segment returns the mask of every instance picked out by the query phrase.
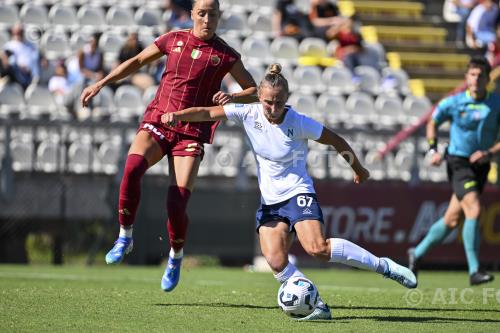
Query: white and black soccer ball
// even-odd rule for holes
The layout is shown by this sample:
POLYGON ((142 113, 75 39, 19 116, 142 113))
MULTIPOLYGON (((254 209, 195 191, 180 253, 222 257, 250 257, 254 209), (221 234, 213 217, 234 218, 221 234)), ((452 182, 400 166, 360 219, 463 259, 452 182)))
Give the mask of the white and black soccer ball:
POLYGON ((304 317, 312 313, 317 305, 319 294, 317 288, 311 281, 304 277, 292 277, 283 283, 280 287, 278 293, 278 304, 283 311, 289 316, 296 318, 304 317))

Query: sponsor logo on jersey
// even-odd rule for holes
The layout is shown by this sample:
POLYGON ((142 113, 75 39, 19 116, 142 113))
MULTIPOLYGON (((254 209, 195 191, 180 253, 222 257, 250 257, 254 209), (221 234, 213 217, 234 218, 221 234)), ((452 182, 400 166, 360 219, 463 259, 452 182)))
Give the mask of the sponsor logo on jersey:
POLYGON ((197 49, 193 49, 191 54, 191 58, 196 60, 200 58, 202 54, 202 51, 201 51, 197 49))
POLYGON ((148 123, 144 124, 143 128, 149 130, 156 135, 162 140, 165 138, 163 134, 155 127, 151 124, 148 123))
POLYGON ((181 47, 176 47, 172 49, 172 52, 179 53, 181 53, 181 47))
POLYGON ((221 60, 219 56, 217 55, 213 55, 212 57, 211 55, 210 61, 211 59, 211 64, 214 66, 218 66, 216 65, 220 64, 221 60))
POLYGON ((255 121, 254 126, 255 129, 262 131, 262 127, 263 127, 261 123, 257 121, 255 121))
POLYGON ((303 211, 302 213, 305 214, 312 214, 312 211, 308 208, 306 207, 303 211))

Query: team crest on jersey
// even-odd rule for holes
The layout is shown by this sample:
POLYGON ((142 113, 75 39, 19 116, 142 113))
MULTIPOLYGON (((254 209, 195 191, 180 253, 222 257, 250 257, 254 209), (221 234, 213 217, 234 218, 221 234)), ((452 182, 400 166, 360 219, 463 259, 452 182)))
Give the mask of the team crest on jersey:
POLYGON ((184 45, 183 41, 179 41, 175 44, 178 46, 174 47, 173 46, 172 52, 179 53, 181 53, 182 49, 180 48, 184 45))
POLYGON ((211 59, 211 64, 214 66, 218 66, 216 65, 220 64, 221 60, 219 56, 217 55, 213 55, 212 57, 211 55, 210 61, 211 59))
POLYGON ((254 127, 256 129, 262 131, 262 124, 260 122, 256 121, 255 120, 254 127))
POLYGON ((287 131, 286 135, 288 136, 286 137, 292 138, 294 135, 294 128, 288 128, 287 131))
POLYGON ((193 49, 192 53, 191 54, 191 58, 196 60, 200 58, 202 54, 202 53, 203 52, 198 49, 193 49))

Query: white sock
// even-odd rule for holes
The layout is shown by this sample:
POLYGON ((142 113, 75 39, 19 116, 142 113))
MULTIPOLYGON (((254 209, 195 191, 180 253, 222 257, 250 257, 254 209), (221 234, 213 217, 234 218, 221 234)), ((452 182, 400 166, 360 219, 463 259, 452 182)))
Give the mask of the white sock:
POLYGON ((330 238, 331 252, 331 257, 329 261, 336 263, 340 263, 354 267, 373 271, 377 272, 380 265, 380 258, 374 255, 368 251, 353 243, 347 240, 338 238, 330 238))
POLYGON ((169 257, 173 258, 174 259, 178 259, 183 257, 183 249, 181 249, 177 252, 176 253, 172 247, 170 250, 169 257))
POLYGON ((305 277, 303 273, 299 270, 296 267, 296 266, 289 262, 288 264, 281 272, 274 274, 274 276, 278 281, 278 282, 282 283, 286 281, 290 278, 294 276, 303 277, 305 277))
POLYGON ((120 226, 119 237, 123 237, 132 238, 133 230, 133 226, 126 227, 120 226))

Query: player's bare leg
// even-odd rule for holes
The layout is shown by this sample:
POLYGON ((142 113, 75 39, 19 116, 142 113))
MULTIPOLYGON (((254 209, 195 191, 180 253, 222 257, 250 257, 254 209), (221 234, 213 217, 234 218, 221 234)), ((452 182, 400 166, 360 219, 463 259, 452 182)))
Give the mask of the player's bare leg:
POLYGON ((107 254, 105 259, 108 264, 117 264, 121 262, 126 254, 132 251, 133 247, 133 241, 132 234, 136 213, 140 199, 141 181, 144 174, 149 167, 157 163, 163 156, 162 150, 158 143, 145 131, 139 131, 135 137, 129 150, 122 180, 120 185, 119 206, 119 215, 120 231, 119 236, 113 248, 107 254))
POLYGON ((167 203, 168 219, 167 224, 170 240, 171 249, 169 255, 168 263, 161 282, 162 289, 167 292, 171 291, 177 286, 180 276, 180 271, 183 255, 183 248, 186 236, 189 221, 186 212, 186 207, 195 182, 201 160, 200 156, 173 156, 169 161, 170 186, 168 190, 167 203))

